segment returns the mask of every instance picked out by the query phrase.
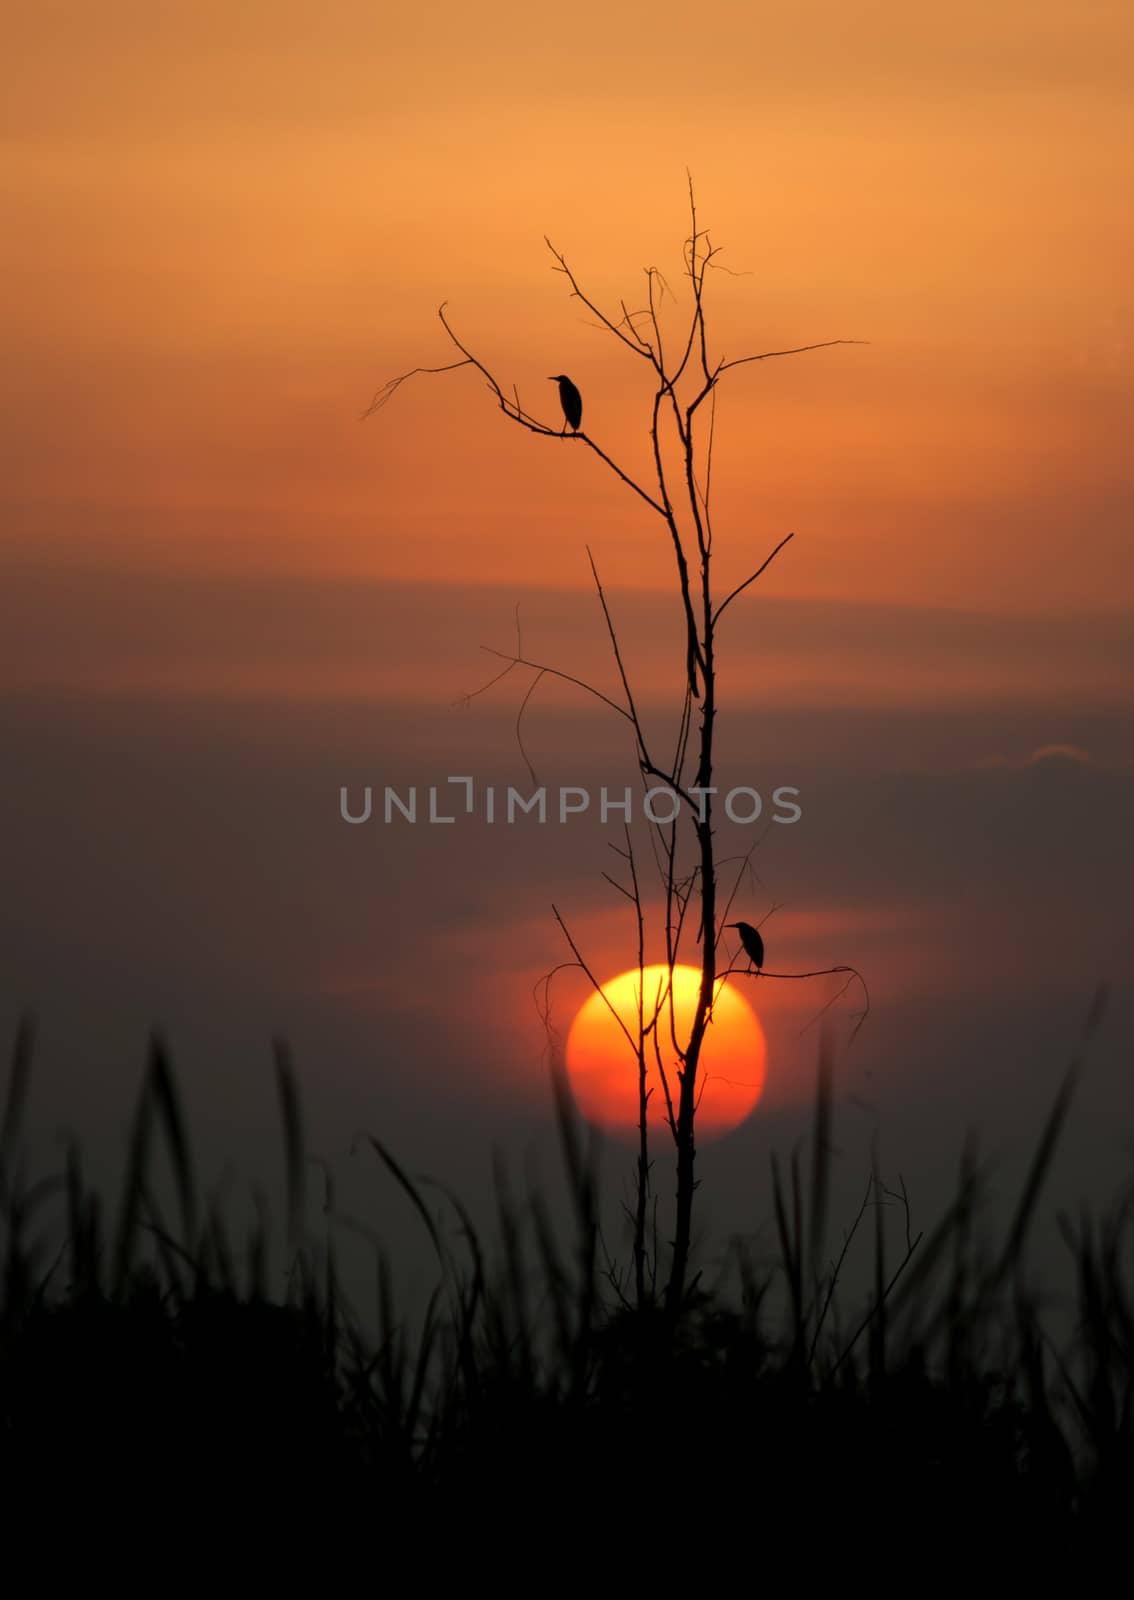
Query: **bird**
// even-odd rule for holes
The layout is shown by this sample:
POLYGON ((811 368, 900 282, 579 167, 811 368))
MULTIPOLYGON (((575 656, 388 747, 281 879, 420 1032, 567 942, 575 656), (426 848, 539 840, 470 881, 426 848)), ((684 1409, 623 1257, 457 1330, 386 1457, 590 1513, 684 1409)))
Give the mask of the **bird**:
POLYGON ((559 396, 565 419, 563 433, 569 423, 574 432, 578 432, 582 417, 582 398, 580 392, 566 374, 551 375, 548 381, 556 381, 559 386, 559 396))
POLYGON ((740 921, 724 926, 737 929, 744 950, 754 964, 758 973, 764 964, 764 947, 762 938, 756 927, 746 922, 740 921))

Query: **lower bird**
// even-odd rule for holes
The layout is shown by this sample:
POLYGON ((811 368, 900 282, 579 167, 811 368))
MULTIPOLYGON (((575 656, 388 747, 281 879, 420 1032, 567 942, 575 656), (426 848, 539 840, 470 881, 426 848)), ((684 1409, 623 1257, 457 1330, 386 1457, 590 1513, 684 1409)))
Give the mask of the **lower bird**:
POLYGON ((759 972, 764 963, 764 947, 762 938, 756 927, 746 922, 740 921, 724 926, 731 928, 735 928, 738 932, 743 949, 759 972))
POLYGON ((559 396, 565 419, 563 433, 569 423, 574 432, 578 432, 582 417, 582 398, 580 392, 566 374, 550 376, 549 381, 557 381, 559 388, 559 396))

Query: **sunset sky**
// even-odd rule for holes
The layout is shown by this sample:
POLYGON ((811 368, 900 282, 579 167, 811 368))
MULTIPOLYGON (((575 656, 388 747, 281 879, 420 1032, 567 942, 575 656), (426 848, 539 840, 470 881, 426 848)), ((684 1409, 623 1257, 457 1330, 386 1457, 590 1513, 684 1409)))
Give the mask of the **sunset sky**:
MULTIPOLYGON (((650 265, 680 294, 688 178, 725 267, 708 284, 711 345, 724 357, 836 339, 867 341, 740 368, 721 387, 714 473, 720 593, 728 592, 791 530, 796 538, 722 628, 720 746, 727 783, 799 787, 803 819, 762 838, 744 905, 787 970, 849 962, 869 975, 874 1011, 840 1069, 850 1190, 873 1126, 930 1204, 943 1192, 971 1123, 1013 1169, 1033 1137, 1099 980, 1115 992, 1064 1170, 1065 1198, 1124 1169, 1131 1023, 1134 773, 1134 19, 1126 0, 987 0, 611 5, 382 5, 370 0, 40 0, 9 15, 3 144, 5 345, 0 534, 0 1022, 34 1008, 42 1034, 41 1129, 80 1126, 112 1148, 152 1023, 165 1025, 214 1163, 273 1159, 270 1037, 291 1038, 327 1151, 371 1125, 420 1166, 479 1183, 493 1142, 539 1146, 551 1118, 533 984, 565 954, 554 902, 605 974, 633 964, 632 928, 606 883, 610 828, 344 826, 339 786, 527 782, 514 735, 520 681, 463 705, 522 626, 526 650, 612 691, 615 683, 584 545, 606 582, 643 706, 662 729, 680 701, 681 641, 664 530, 582 447, 510 426, 471 370, 415 379, 365 422, 370 396, 392 375, 452 360, 436 308, 533 412, 559 422, 551 372, 568 372, 583 392, 586 430, 632 471, 647 471, 649 389, 637 367, 564 291, 545 234, 602 305, 639 304, 650 265)), ((803 1125, 825 988, 754 995, 768 1039, 767 1092, 754 1119, 706 1158, 722 1229, 761 1212, 768 1148, 803 1125)), ((547 687, 526 712, 528 753, 549 785, 632 782, 632 752, 595 705, 547 687)), ((724 825, 720 851, 749 848, 754 830, 724 825)), ((563 1025, 586 991, 565 984, 563 1025)))

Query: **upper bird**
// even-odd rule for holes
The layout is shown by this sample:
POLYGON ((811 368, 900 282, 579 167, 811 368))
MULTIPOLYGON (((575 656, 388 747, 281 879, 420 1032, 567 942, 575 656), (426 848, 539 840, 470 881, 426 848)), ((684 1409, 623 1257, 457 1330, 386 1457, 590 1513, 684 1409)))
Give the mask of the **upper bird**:
POLYGON ((762 968, 764 961, 764 947, 762 937, 756 928, 747 922, 740 921, 732 924, 724 925, 730 928, 735 928, 739 933, 741 944, 758 971, 762 968))
POLYGON ((582 416, 582 398, 580 392, 566 374, 552 375, 548 381, 556 381, 559 386, 559 397, 565 418, 564 433, 568 423, 576 433, 580 427, 582 416))

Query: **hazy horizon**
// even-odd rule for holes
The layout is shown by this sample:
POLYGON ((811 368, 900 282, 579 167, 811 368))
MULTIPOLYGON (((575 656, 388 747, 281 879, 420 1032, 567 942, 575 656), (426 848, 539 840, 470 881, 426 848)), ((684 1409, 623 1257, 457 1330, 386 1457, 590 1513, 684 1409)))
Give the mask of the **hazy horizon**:
MULTIPOLYGON (((586 549, 602 574, 643 716, 664 744, 675 738, 685 665, 665 530, 578 440, 536 437, 508 423, 474 370, 415 377, 368 421, 360 417, 387 378, 453 360, 436 308, 538 416, 559 426, 552 372, 568 371, 583 392, 585 428, 631 472, 648 471, 649 382, 552 272, 546 233, 602 305, 637 304, 654 265, 680 298, 688 175, 724 268, 708 280, 709 341, 727 357, 835 339, 866 341, 735 369, 720 386, 713 465, 718 594, 740 582, 789 531, 795 538, 720 625, 721 786, 796 787, 802 815, 792 827, 720 825, 722 857, 759 845, 736 914, 752 917, 784 971, 851 963, 869 979, 871 1017, 838 1062, 836 1228, 866 1174, 873 1131, 927 1223, 946 1200, 970 1126, 1001 1159, 1007 1192, 1028 1158, 1099 982, 1112 987, 1043 1211, 1109 1200, 1128 1173, 1134 943, 1134 678, 1131 223, 1134 27, 1127 6, 1054 1, 946 8, 717 5, 696 20, 667 3, 640 17, 588 4, 544 17, 510 4, 397 13, 353 0, 87 6, 59 0, 14 18, 9 131, 0 156, 8 207, 0 609, 0 1033, 30 1010, 40 1026, 31 1126, 45 1161, 69 1127, 111 1168, 154 1025, 168 1038, 207 1171, 257 1177, 279 1160, 270 1040, 293 1046, 316 1150, 343 1160, 359 1128, 488 1208, 493 1147, 551 1168, 555 1137, 535 985, 566 953, 554 903, 604 978, 635 964, 632 921, 602 875, 618 833, 590 813, 564 824, 343 824, 342 786, 531 785, 515 731, 523 674, 478 695, 521 629, 527 654, 618 692, 586 549)), ((806 1131, 826 986, 750 984, 769 1043, 767 1087, 751 1119, 701 1154, 706 1239, 767 1218, 767 1157, 806 1131)), ((525 710, 522 739, 541 782, 618 789, 636 782, 632 750, 605 708, 548 679, 525 710)), ((557 1002, 563 1027, 586 989, 570 979, 557 1002)), ((415 1220, 392 1203, 389 1229, 412 1242, 415 1220)), ((607 1150, 615 1190, 631 1161, 607 1150)))

